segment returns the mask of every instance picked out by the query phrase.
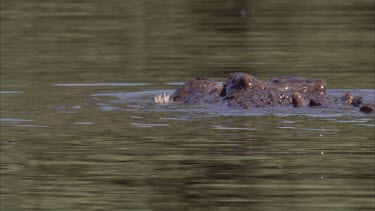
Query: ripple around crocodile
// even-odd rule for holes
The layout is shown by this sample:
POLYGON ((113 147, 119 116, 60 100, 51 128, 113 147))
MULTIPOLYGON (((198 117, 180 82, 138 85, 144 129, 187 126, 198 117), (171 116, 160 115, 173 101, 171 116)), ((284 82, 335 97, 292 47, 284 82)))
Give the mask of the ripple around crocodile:
POLYGON ((326 93, 327 84, 324 80, 318 79, 308 79, 289 76, 284 76, 272 78, 268 81, 262 81, 246 73, 231 73, 226 82, 222 84, 206 78, 195 78, 187 82, 178 88, 170 97, 170 102, 180 102, 193 104, 197 103, 214 104, 224 104, 233 107, 246 109, 257 108, 264 108, 281 106, 300 107, 308 106, 312 107, 327 106, 333 107, 338 106, 359 107, 360 111, 368 114, 375 113, 375 108, 374 104, 365 102, 362 97, 354 96, 351 92, 347 92, 344 96, 340 97, 330 95, 326 93))

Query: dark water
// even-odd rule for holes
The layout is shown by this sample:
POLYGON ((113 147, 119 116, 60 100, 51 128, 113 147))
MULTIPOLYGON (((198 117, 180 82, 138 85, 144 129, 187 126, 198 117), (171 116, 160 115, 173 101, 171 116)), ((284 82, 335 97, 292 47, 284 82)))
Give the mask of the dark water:
POLYGON ((51 1, 1 0, 1 107, 1 170, 1 210, 303 210, 354 210, 375 208, 375 134, 375 120, 373 115, 366 115, 348 108, 257 109, 248 111, 200 105, 153 104, 153 96, 172 92, 182 82, 196 76, 205 76, 223 82, 231 71, 245 71, 263 80, 280 75, 293 75, 327 80, 330 94, 341 95, 349 89, 371 102, 375 98, 374 25, 374 0, 260 1, 203 1, 191 0, 157 1, 121 0, 51 1))

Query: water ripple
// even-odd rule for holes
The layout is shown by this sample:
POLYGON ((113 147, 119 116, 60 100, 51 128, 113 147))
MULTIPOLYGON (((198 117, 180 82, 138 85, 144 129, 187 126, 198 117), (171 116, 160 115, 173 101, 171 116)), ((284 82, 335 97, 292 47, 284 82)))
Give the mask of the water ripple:
POLYGON ((227 127, 219 125, 211 125, 212 130, 213 129, 222 130, 255 130, 255 128, 250 128, 234 127, 227 127))
POLYGON ((144 86, 151 85, 148 83, 64 83, 62 84, 52 84, 52 86, 65 87, 89 87, 106 86, 144 86))
POLYGON ((19 122, 34 121, 32 120, 20 119, 6 118, 0 118, 0 122, 19 122))
POLYGON ((51 126, 41 125, 36 125, 28 124, 26 125, 14 125, 12 126, 19 127, 26 127, 41 128, 46 128, 51 126))
POLYGON ((0 91, 0 94, 13 94, 20 93, 24 93, 24 91, 0 91))
POLYGON ((134 126, 139 127, 146 127, 144 128, 153 127, 167 127, 172 125, 168 124, 155 124, 139 123, 130 123, 134 126))

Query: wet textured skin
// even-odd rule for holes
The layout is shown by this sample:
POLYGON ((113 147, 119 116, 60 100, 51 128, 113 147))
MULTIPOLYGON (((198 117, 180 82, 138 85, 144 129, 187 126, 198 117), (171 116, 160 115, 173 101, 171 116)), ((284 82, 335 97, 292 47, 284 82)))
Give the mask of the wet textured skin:
POLYGON ((186 83, 178 89, 175 92, 172 96, 172 100, 177 102, 192 103, 218 103, 222 101, 222 98, 220 97, 223 87, 223 85, 217 83, 212 80, 205 78, 194 78, 186 83))
POLYGON ((243 73, 231 73, 226 81, 223 85, 206 78, 195 78, 187 82, 175 91, 171 97, 172 101, 188 103, 206 103, 210 104, 217 103, 224 103, 230 106, 242 108, 270 107, 277 106, 291 106, 295 107, 310 106, 324 106, 345 105, 359 107, 361 112, 368 113, 375 113, 375 105, 363 103, 361 98, 355 97, 349 92, 340 98, 333 96, 326 95, 326 81, 318 79, 307 79, 289 76, 276 77, 268 81, 263 81, 259 80, 253 76, 243 73))

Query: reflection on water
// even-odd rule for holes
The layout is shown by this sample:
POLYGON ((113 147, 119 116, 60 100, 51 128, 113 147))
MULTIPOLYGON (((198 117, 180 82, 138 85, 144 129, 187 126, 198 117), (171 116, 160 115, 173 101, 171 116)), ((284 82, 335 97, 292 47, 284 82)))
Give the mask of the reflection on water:
POLYGON ((328 210, 374 209, 374 148, 375 120, 373 115, 365 115, 357 110, 341 108, 314 109, 310 108, 295 109, 283 108, 245 111, 216 106, 172 104, 154 105, 153 96, 170 92, 192 77, 207 77, 224 82, 229 72, 244 71, 263 79, 281 75, 293 75, 310 78, 323 78, 327 80, 330 93, 340 95, 354 88, 353 94, 374 101, 374 0, 293 1, 289 0, 250 1, 246 0, 177 0, 171 1, 107 0, 51 1, 1 0, 1 67, 0 114, 1 210, 253 210, 298 210, 305 209, 328 210))

